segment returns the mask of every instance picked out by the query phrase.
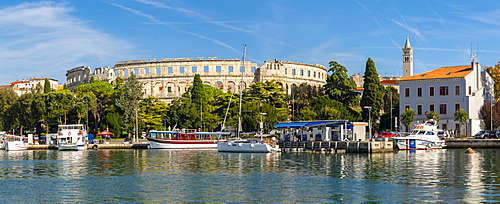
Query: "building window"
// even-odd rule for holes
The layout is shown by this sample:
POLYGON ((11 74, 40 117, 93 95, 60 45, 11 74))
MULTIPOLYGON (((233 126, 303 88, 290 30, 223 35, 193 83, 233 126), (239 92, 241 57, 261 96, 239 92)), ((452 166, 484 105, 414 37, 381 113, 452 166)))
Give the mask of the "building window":
POLYGON ((418 87, 417 90, 417 95, 418 97, 422 97, 422 87, 418 87))
POLYGON ((216 72, 221 72, 221 66, 216 66, 216 72))
POLYGON ((244 67, 242 66, 240 66, 240 72, 244 72, 244 67))
POLYGON ((422 105, 417 105, 417 113, 418 115, 422 115, 422 105))
POLYGON ((448 94, 448 86, 441 86, 440 89, 440 95, 443 96, 447 96, 448 94))
POLYGON ((429 87, 429 96, 434 96, 434 87, 429 87))
POLYGON ((405 88, 405 97, 410 97, 410 88, 405 88))
POLYGON ((167 92, 171 93, 172 92, 172 88, 171 87, 167 87, 167 92))
POLYGON ((460 95, 460 87, 461 86, 457 85, 455 87, 455 95, 460 95))
POLYGON ((123 70, 123 75, 126 76, 128 75, 128 70, 123 70))
POLYGON ((301 76, 305 75, 303 74, 303 70, 300 70, 300 76, 301 76))
POLYGON ((287 73, 287 68, 285 68, 285 76, 287 73))
POLYGON ((149 68, 146 68, 144 69, 145 71, 146 76, 148 74, 150 74, 150 72, 149 68))
POLYGON ((114 71, 114 75, 117 76, 118 76, 118 71, 116 71, 118 70, 114 71))
POLYGON ((407 110, 411 108, 409 107, 411 106, 407 105, 405 106, 405 110, 407 110))
POLYGON ((310 77, 311 76, 311 72, 309 70, 307 76, 310 77))
POLYGON ((447 104, 440 104, 440 114, 447 114, 447 104))
POLYGON ((233 72, 233 66, 228 66, 228 72, 233 72))
POLYGON ((251 68, 251 72, 254 73, 255 72, 255 68, 257 67, 253 66, 251 68))
POLYGON ((472 90, 470 85, 468 88, 468 90, 469 94, 467 95, 471 95, 472 94, 472 90))
POLYGON ((138 69, 134 69, 134 74, 137 75, 139 74, 139 70, 138 69))
POLYGON ((185 68, 183 67, 179 67, 179 72, 181 73, 185 73, 185 68))
POLYGON ((192 68, 192 73, 196 73, 197 72, 197 68, 198 67, 194 66, 192 68))
POLYGON ((173 73, 173 67, 169 67, 168 66, 167 71, 169 74, 172 73, 173 73))
POLYGON ((430 104, 429 107, 429 111, 434 112, 435 110, 434 104, 430 104))
POLYGON ((156 74, 161 74, 161 68, 156 68, 156 74))
POLYGON ((159 91, 162 91, 163 89, 163 87, 159 87, 159 91))
POLYGON ((209 71, 209 66, 204 66, 204 72, 208 73, 209 71))
POLYGON ((295 75, 295 69, 292 69, 292 75, 295 75))
POLYGON ((457 103, 455 105, 455 112, 459 110, 460 109, 460 105, 461 104, 457 103))
POLYGON ((316 72, 313 72, 313 76, 315 79, 316 75, 316 72))

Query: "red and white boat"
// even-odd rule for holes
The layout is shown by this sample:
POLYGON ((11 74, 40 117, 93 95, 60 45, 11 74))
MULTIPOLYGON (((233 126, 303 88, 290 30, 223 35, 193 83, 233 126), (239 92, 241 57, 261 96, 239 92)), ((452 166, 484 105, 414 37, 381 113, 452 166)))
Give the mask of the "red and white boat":
POLYGON ((161 131, 151 130, 150 135, 146 138, 152 149, 216 149, 218 142, 223 142, 223 136, 229 135, 231 133, 223 132, 197 132, 193 130, 171 131, 161 131))

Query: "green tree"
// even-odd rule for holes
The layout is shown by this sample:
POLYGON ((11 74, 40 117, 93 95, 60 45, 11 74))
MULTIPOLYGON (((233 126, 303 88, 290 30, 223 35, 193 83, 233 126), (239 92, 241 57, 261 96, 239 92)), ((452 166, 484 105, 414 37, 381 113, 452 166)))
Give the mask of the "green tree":
POLYGON ((486 72, 490 75, 494 82, 494 91, 495 99, 498 100, 500 99, 500 60, 494 67, 490 67, 486 66, 485 68, 486 72))
POLYGON ((498 126, 500 126, 500 105, 492 103, 493 102, 488 102, 481 106, 481 107, 479 111, 480 115, 484 122, 485 128, 487 130, 493 130, 497 129, 498 126))
MULTIPOLYGON (((461 109, 457 110, 454 114, 454 120, 458 122, 462 125, 466 125, 469 118, 469 114, 463 109, 461 109)), ((466 128, 466 135, 467 133, 467 126, 465 126, 466 128)))
POLYGON ((4 130, 8 130, 11 128, 8 115, 8 111, 9 109, 16 101, 19 98, 12 88, 4 88, 0 89, 0 129, 4 130))
MULTIPOLYGON (((312 109, 306 109, 314 99, 314 98, 319 96, 319 95, 324 92, 322 91, 317 87, 313 86, 303 83, 298 86, 293 86, 293 90, 289 99, 293 113, 294 118, 292 119, 295 120, 312 120, 316 117, 315 115, 312 119, 311 116, 314 116, 309 112, 308 114, 307 111, 312 111, 310 110, 312 109), (306 111, 306 113, 303 113, 303 111, 306 111), (311 119, 306 119, 306 118, 310 118, 311 119)), ((318 114, 313 114, 316 115, 318 114)))
POLYGON ((384 102, 383 114, 381 115, 380 122, 380 128, 383 129, 387 129, 391 130, 394 128, 395 124, 394 118, 398 116, 399 114, 399 94, 397 89, 392 86, 389 86, 384 88, 383 100, 384 102))
POLYGON ((163 102, 156 98, 152 97, 149 97, 140 102, 140 115, 144 123, 146 131, 155 130, 167 130, 166 125, 166 120, 167 114, 169 110, 169 106, 163 102))
POLYGON ((133 74, 128 78, 126 79, 119 97, 116 101, 116 105, 123 111, 122 118, 124 126, 124 130, 130 133, 134 131, 133 130, 135 125, 135 119, 138 113, 139 104, 143 95, 141 83, 138 80, 135 74, 133 74))
POLYGON ((45 77, 44 84, 44 91, 42 92, 47 93, 52 92, 53 90, 51 87, 49 80, 46 78, 45 77))
POLYGON ((411 109, 407 109, 400 115, 402 124, 406 127, 406 132, 408 132, 411 124, 415 119, 415 111, 411 109))
POLYGON ((90 99, 85 102, 89 104, 89 110, 93 117, 94 121, 94 132, 99 132, 98 128, 102 119, 106 113, 106 109, 111 105, 110 100, 114 93, 113 85, 107 82, 95 81, 94 83, 88 84, 79 85, 75 90, 75 94, 79 96, 90 95, 87 99, 90 99))
POLYGON ((361 107, 368 106, 372 108, 362 108, 362 116, 365 121, 369 121, 368 117, 371 115, 372 126, 374 130, 378 129, 378 125, 376 121, 379 120, 380 114, 381 109, 382 111, 383 105, 383 92, 384 88, 380 83, 379 76, 374 63, 371 58, 368 58, 364 75, 364 83, 363 87, 364 89, 363 94, 361 100, 361 107), (371 110, 371 114, 367 113, 371 110))
POLYGON ((330 68, 328 72, 332 74, 328 75, 325 87, 326 94, 329 94, 330 98, 338 101, 344 104, 349 107, 358 105, 359 98, 359 94, 353 90, 356 90, 356 85, 353 79, 350 78, 347 73, 349 71, 343 66, 335 61, 330 61, 329 64, 330 68))
POLYGON ((437 122, 435 123, 439 123, 440 122, 440 118, 439 114, 433 111, 431 111, 427 114, 426 118, 427 116, 427 119, 431 119, 435 121, 437 122))

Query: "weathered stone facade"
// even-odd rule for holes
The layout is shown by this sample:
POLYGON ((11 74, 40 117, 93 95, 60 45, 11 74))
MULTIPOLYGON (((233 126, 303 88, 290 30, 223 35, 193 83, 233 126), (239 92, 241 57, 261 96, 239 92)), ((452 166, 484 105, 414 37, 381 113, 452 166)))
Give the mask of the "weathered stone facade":
MULTIPOLYGON (((327 70, 323 65, 311 65, 294 62, 274 61, 265 61, 262 66, 257 67, 257 64, 250 61, 245 61, 243 70, 243 62, 239 59, 216 59, 214 56, 207 59, 201 58, 194 59, 190 58, 169 58, 142 60, 120 61, 112 68, 107 67, 101 68, 96 68, 95 73, 89 76, 100 76, 95 80, 112 81, 119 77, 126 79, 132 74, 136 75, 138 79, 143 85, 145 97, 153 96, 169 102, 180 97, 188 88, 193 82, 195 74, 199 74, 204 83, 218 88, 225 91, 239 92, 239 86, 243 77, 243 89, 248 88, 251 83, 258 82, 264 82, 273 80, 281 84, 289 95, 291 92, 291 87, 306 83, 313 86, 319 87, 326 84, 327 70)), ((67 74, 68 87, 73 90, 75 86, 69 86, 69 84, 77 84, 77 79, 82 79, 82 83, 88 83, 83 76, 88 76, 87 71, 83 66, 69 70, 67 74)))

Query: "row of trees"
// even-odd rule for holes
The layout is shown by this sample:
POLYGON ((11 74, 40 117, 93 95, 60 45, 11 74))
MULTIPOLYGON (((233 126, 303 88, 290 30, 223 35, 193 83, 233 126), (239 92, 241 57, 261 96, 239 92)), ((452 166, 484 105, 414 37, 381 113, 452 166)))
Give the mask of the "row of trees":
MULTIPOLYGON (((142 86, 134 74, 125 80, 118 78, 112 83, 90 80, 89 84, 80 85, 72 92, 68 90, 56 91, 50 90, 50 86, 41 86, 28 93, 18 96, 10 89, 0 89, 0 129, 22 132, 36 130, 47 133, 56 131, 58 124, 82 123, 88 125, 92 133, 96 133, 107 128, 118 136, 129 135, 135 131, 146 132, 153 129, 164 130, 171 128, 197 128, 207 131, 217 131, 224 127, 237 127, 239 107, 239 94, 225 91, 202 83, 200 76, 196 75, 192 86, 179 98, 167 104, 156 98, 143 98, 142 86)), ((367 58, 364 76, 364 93, 362 97, 356 90, 356 83, 347 75, 348 69, 335 61, 330 61, 326 86, 318 88, 305 84, 291 87, 291 95, 286 95, 281 84, 274 81, 258 82, 253 84, 242 93, 242 107, 243 131, 259 131, 261 116, 264 123, 264 129, 270 129, 275 124, 285 121, 330 120, 371 121, 373 129, 394 129, 394 117, 400 116, 399 107, 399 94, 396 88, 381 86, 374 60, 367 58)), ((410 110, 406 110, 401 116, 402 122, 406 127, 414 118, 410 110)), ((458 118, 469 118, 464 115, 458 118)), ((500 119, 493 124, 500 123, 500 119)))

